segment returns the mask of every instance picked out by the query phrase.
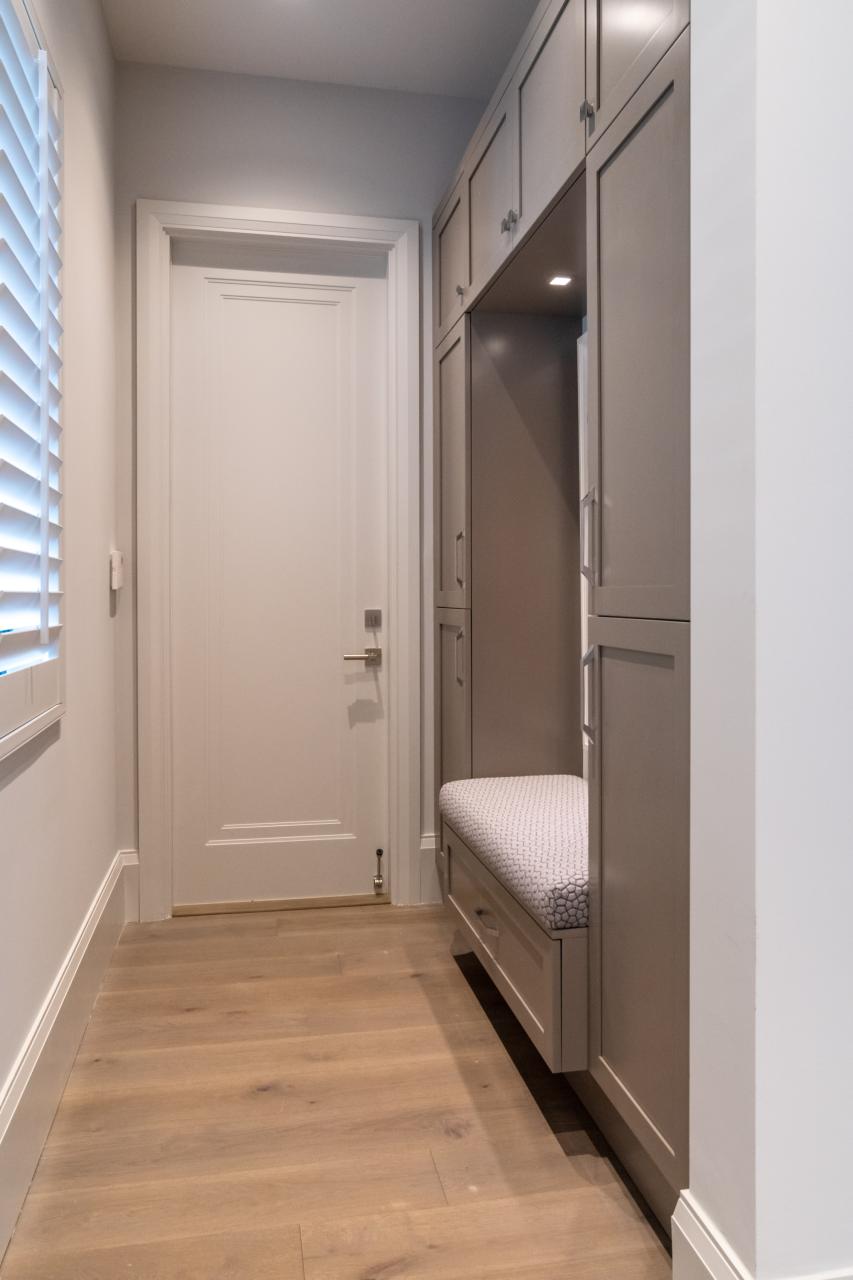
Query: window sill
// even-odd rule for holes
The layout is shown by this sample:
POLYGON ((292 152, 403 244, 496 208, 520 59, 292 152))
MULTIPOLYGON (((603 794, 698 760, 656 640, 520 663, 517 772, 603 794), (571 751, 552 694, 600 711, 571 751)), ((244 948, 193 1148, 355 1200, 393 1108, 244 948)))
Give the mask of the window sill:
POLYGON ((14 730, 0 738, 0 761, 5 760, 22 747, 44 732, 61 719, 64 714, 65 708, 63 703, 57 703, 14 730))

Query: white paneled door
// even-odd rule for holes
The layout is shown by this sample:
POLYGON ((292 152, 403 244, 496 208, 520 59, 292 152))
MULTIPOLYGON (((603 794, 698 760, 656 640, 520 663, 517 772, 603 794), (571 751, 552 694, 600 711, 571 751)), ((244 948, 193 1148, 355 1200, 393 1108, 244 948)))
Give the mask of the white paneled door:
POLYGON ((372 894, 377 848, 387 848, 387 633, 386 282, 381 279, 306 276, 175 266, 172 273, 172 476, 173 898, 176 906, 372 894), (343 658, 368 648, 385 650, 379 667, 343 658), (370 628, 366 610, 382 610, 382 628, 370 628))

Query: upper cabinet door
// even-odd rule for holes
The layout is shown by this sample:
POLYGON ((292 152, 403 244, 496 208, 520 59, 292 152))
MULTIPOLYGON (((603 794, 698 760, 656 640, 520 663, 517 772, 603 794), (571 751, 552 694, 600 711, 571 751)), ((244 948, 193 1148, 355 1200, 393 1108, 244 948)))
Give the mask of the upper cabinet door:
POLYGON ((685 31, 587 158, 587 195, 589 356, 588 459, 590 489, 582 509, 583 560, 592 583, 591 610, 598 615, 685 620, 689 618, 689 502, 690 352, 689 231, 689 34, 685 31))
POLYGON ((463 174, 440 213, 433 230, 433 298, 435 343, 441 341, 464 312, 469 281, 469 252, 467 182, 463 174))
POLYGON ((516 147, 516 186, 515 209, 519 218, 512 231, 515 241, 523 236, 554 197, 583 162, 585 154, 585 129, 581 111, 585 95, 584 38, 584 0, 555 0, 523 57, 510 88, 517 132, 516 147))
POLYGON ((587 126, 588 146, 592 146, 605 130, 684 29, 689 20, 689 0, 586 0, 587 96, 587 126))
POLYGON ((469 606, 470 558, 470 492, 469 473, 470 439, 468 330, 469 320, 464 316, 435 351, 434 434, 435 602, 437 606, 464 608, 469 606))
POLYGON ((466 164, 470 239, 470 277, 472 298, 487 283, 511 249, 517 212, 513 205, 514 195, 514 116, 512 95, 507 91, 487 124, 472 155, 466 164))

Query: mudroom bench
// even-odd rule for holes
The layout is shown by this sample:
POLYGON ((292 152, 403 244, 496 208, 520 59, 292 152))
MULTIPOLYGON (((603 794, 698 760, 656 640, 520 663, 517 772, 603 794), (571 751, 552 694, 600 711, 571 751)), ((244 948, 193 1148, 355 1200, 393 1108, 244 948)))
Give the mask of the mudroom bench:
POLYGON ((552 1071, 581 1071, 587 1069, 588 863, 588 805, 586 781, 571 774, 467 779, 448 783, 440 791, 442 869, 447 903, 466 942, 479 959, 552 1071))

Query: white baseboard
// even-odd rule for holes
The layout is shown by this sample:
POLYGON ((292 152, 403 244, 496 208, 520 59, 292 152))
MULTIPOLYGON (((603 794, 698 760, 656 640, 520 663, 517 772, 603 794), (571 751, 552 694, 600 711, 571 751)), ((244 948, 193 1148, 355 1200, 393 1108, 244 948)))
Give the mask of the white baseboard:
MULTIPOLYGON (((689 1192, 681 1193, 672 1221, 673 1280, 755 1280, 752 1272, 730 1247, 726 1239, 689 1192)), ((853 1280, 853 1270, 844 1269, 839 1271, 792 1274, 778 1280, 853 1280)))
POLYGON ((432 832, 422 835, 419 856, 419 894, 418 901, 420 905, 440 904, 442 900, 441 888, 435 860, 435 854, 437 846, 437 837, 432 832))
POLYGON ((127 919, 138 919, 138 858, 135 851, 118 851, 92 903, 0 1093, 0 1259, 5 1251, 34 1172, 114 946, 127 919))
POLYGON ((681 1192, 672 1220, 673 1280, 753 1280, 751 1272, 730 1248, 722 1235, 710 1221, 689 1193, 681 1192))

